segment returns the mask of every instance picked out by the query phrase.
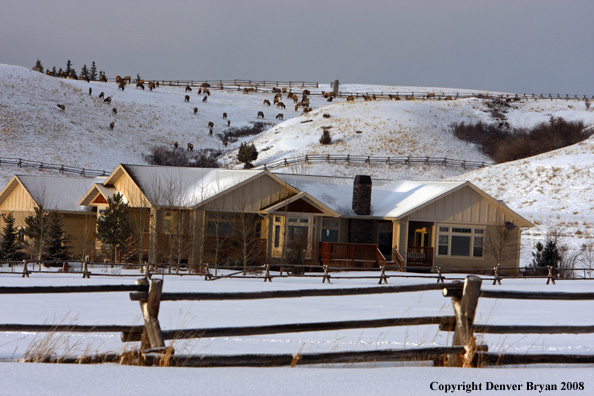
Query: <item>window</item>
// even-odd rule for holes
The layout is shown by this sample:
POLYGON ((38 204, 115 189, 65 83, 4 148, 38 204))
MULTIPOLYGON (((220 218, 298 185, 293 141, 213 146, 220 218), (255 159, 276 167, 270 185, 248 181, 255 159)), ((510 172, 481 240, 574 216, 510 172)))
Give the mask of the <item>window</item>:
POLYGON ((207 235, 210 236, 221 237, 225 237, 229 236, 233 233, 234 229, 234 215, 229 213, 211 212, 207 212, 207 235))
POLYGON ((322 236, 321 238, 322 242, 339 242, 339 220, 328 220, 324 219, 322 223, 322 236))
POLYGON ((470 257, 483 257, 484 245, 484 228, 454 227, 446 227, 440 226, 438 236, 438 250, 437 254, 441 256, 470 257))

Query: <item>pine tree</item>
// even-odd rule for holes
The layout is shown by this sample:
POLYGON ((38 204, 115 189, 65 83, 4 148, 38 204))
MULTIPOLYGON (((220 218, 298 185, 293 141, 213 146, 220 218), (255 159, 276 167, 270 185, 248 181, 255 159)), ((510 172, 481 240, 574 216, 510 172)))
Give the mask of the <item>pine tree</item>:
POLYGON ((89 78, 90 80, 89 74, 90 74, 88 69, 85 63, 81 69, 80 75, 82 79, 87 78, 89 78))
POLYGON ((52 212, 49 217, 49 221, 47 237, 47 248, 43 256, 44 260, 64 261, 70 258, 70 250, 71 248, 68 244, 70 238, 68 234, 63 231, 63 220, 62 216, 55 212, 52 212))
POLYGON ((244 142, 241 145, 238 152, 237 158, 239 161, 244 163, 244 169, 248 169, 253 167, 252 162, 256 160, 258 156, 258 152, 253 143, 248 145, 248 144, 244 142))
POLYGON ((41 73, 45 72, 44 71, 44 69, 39 58, 38 57, 34 67, 31 69, 37 71, 41 73))
POLYGON ((35 215, 26 217, 25 220, 26 225, 24 229, 25 235, 31 239, 33 253, 37 255, 37 259, 41 261, 45 248, 49 226, 48 217, 48 213, 44 211, 43 206, 35 207, 35 215))
POLYGON ((0 254, 2 259, 8 260, 12 260, 19 259, 21 255, 22 246, 19 240, 18 236, 18 232, 14 225, 15 221, 14 217, 11 212, 7 215, 3 215, 4 219, 5 225, 2 232, 2 240, 0 244, 0 254))
POLYGON ((538 242, 535 247, 537 251, 532 253, 533 257, 533 266, 538 267, 546 267, 550 266, 557 267, 561 259, 561 256, 558 250, 556 241, 549 239, 544 246, 541 242, 538 242))
POLYGON ((57 71, 55 66, 53 66, 51 74, 55 77, 57 75, 57 71))
POLYGON ((70 74, 73 70, 72 66, 72 62, 69 60, 67 60, 66 71, 66 72, 69 76, 70 74))
POLYGON ((98 77, 97 70, 96 66, 95 61, 93 61, 90 69, 90 73, 89 76, 90 80, 95 81, 96 81, 98 77))
POLYGON ((133 227, 128 215, 128 204, 123 201, 123 197, 119 192, 112 197, 108 197, 108 207, 97 220, 97 237, 100 241, 109 245, 111 249, 112 256, 112 260, 115 261, 117 256, 117 251, 125 247, 130 236, 132 235, 133 227))

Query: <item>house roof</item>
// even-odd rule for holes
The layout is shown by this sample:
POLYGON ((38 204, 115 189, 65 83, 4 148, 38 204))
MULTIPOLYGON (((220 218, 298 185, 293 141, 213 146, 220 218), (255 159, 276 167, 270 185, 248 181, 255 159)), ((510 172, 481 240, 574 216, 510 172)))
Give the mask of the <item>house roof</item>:
POLYGON ((83 196, 94 183, 101 182, 106 178, 70 178, 62 176, 45 176, 15 175, 0 193, 0 203, 4 202, 13 191, 20 185, 24 188, 38 206, 42 206, 48 210, 53 210, 75 212, 83 212, 90 211, 90 207, 78 204, 77 197, 83 196))
POLYGON ((95 183, 89 190, 78 202, 79 205, 90 205, 98 196, 102 196, 107 202, 107 199, 118 193, 117 188, 105 186, 103 183, 95 183))
POLYGON ((221 193, 237 187, 254 178, 268 173, 262 170, 234 170, 210 168, 199 168, 129 165, 123 164, 104 182, 108 186, 113 185, 119 176, 125 172, 131 177, 152 205, 160 206, 161 205, 183 207, 195 207, 206 202, 211 198, 221 193))
MULTIPOLYGON (((469 182, 449 181, 396 181, 381 179, 374 179, 372 184, 371 205, 370 217, 380 218, 399 219, 408 215, 452 192, 467 186, 471 188, 484 198, 501 207, 519 220, 522 226, 534 226, 530 222, 511 210, 504 204, 496 200, 469 182)), ((305 192, 331 208, 343 216, 362 217, 355 214, 352 208, 353 184, 353 178, 284 174, 277 174, 277 176, 301 191, 305 192)))

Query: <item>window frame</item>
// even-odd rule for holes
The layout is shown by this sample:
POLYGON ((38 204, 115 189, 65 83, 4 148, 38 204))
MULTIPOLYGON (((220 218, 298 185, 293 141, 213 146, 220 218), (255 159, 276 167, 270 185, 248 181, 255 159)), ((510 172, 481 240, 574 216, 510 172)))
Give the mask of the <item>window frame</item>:
POLYGON ((446 224, 437 224, 437 257, 446 258, 485 260, 485 244, 486 226, 474 225, 446 224), (465 237, 469 238, 468 247, 468 255, 452 255, 453 236, 461 238, 465 237), (480 256, 474 254, 480 251, 480 256), (443 253, 445 247, 446 253, 443 253))

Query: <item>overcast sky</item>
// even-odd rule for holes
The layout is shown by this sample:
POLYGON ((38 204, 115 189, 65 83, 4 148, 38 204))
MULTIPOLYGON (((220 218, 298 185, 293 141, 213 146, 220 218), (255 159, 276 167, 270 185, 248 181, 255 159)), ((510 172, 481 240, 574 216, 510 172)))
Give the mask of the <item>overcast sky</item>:
POLYGON ((85 63, 89 67, 92 61, 112 79, 116 74, 135 76, 138 72, 144 79, 239 79, 292 81, 301 80, 328 83, 337 79, 342 83, 363 83, 484 89, 526 93, 594 94, 594 0, 233 0, 94 0, 0 0, 0 62, 32 67, 38 57, 45 67, 65 68, 69 58, 78 72, 85 63))

